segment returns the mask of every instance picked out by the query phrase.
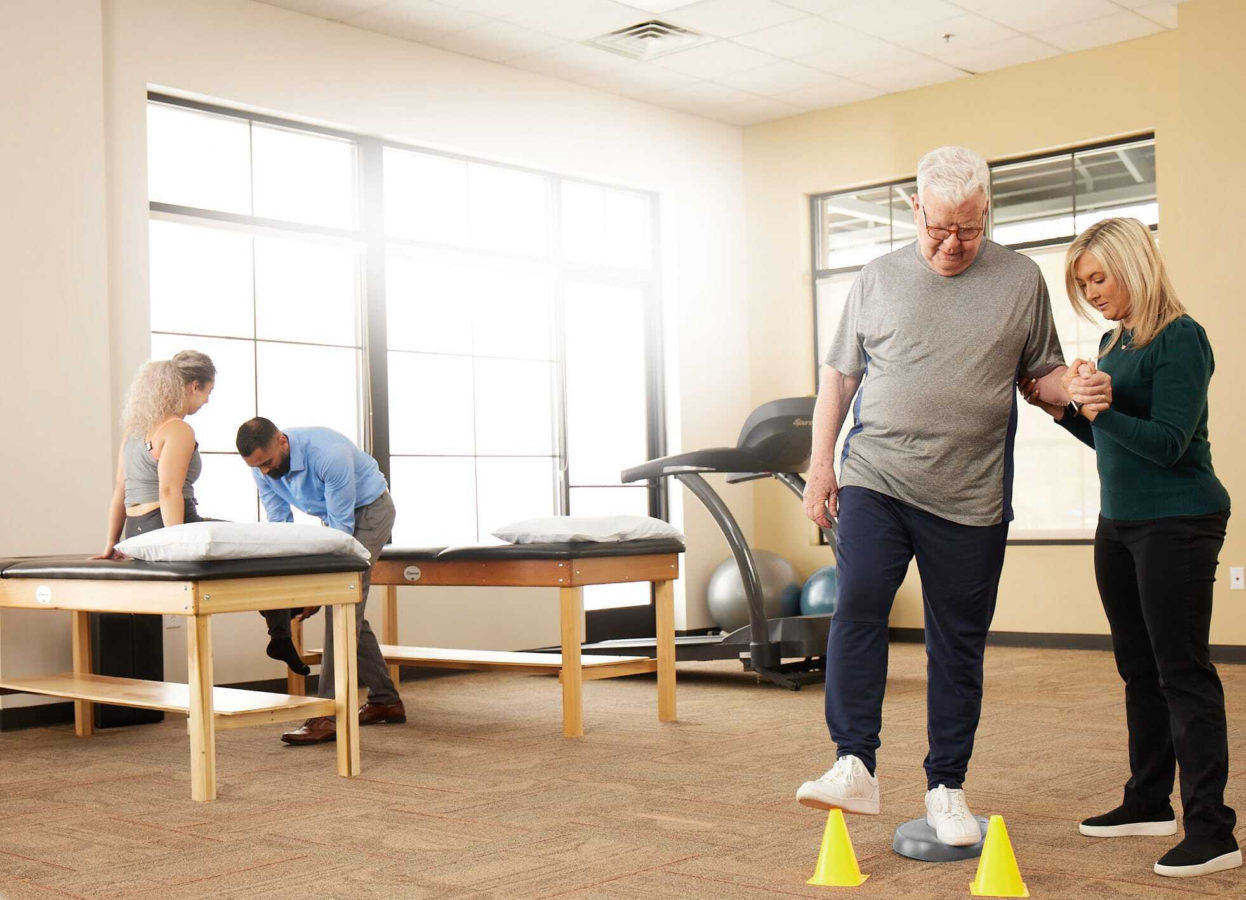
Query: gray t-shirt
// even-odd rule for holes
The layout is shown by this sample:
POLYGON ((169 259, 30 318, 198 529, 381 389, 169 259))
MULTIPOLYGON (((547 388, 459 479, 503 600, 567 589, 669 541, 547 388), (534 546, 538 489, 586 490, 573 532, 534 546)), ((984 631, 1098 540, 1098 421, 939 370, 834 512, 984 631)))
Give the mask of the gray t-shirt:
POLYGON ((1016 377, 1041 377, 1064 363, 1046 286, 1038 266, 1027 257, 987 240, 969 268, 957 276, 940 276, 929 268, 915 242, 866 264, 851 290, 825 363, 848 376, 864 376, 853 406, 854 424, 843 446, 840 485, 869 488, 951 521, 976 527, 1012 520, 1013 449, 1017 417, 1016 377))

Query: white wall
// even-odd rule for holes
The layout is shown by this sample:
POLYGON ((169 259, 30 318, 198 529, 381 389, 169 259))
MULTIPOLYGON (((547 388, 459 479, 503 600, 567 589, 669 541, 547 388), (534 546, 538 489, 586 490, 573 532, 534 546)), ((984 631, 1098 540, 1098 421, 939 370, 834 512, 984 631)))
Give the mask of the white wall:
MULTIPOLYGON (((104 509, 110 492, 111 424, 105 224, 104 113, 101 48, 101 16, 98 4, 73 0, 7 0, 0 8, 0 191, 0 301, 4 312, 0 335, 0 498, 0 556, 102 550, 104 509)), ((0 620, 0 666, 6 674, 34 658, 49 672, 69 667, 68 614, 7 611, 0 620)), ((4 706, 24 705, 34 698, 8 697, 4 706)))
MULTIPOLYGON (((107 433, 131 373, 147 354, 147 216, 145 152, 145 95, 149 88, 488 158, 644 188, 661 193, 669 388, 679 403, 669 435, 670 451, 731 442, 750 407, 747 309, 743 294, 741 134, 738 129, 550 79, 243 0, 62 0, 53 4, 22 0, 20 16, 0 9, 0 31, 30 48, 22 60, 0 62, 11 71, 2 91, 19 91, 25 105, 4 120, 19 119, 19 145, 0 147, 6 178, 24 154, 45 154, 46 171, 26 182, 31 212, 44 209, 42 196, 54 187, 76 197, 75 183, 92 178, 99 193, 98 166, 106 153, 107 212, 73 210, 73 231, 91 235, 98 257, 107 234, 107 276, 103 258, 77 277, 62 310, 42 308, 30 325, 50 349, 60 320, 82 320, 72 358, 92 378, 62 379, 95 396, 76 398, 66 421, 84 416, 95 430, 89 435, 48 413, 64 390, 58 383, 27 379, 23 410, 54 446, 80 434, 72 459, 89 460, 55 512, 39 501, 43 478, 29 478, 30 459, 11 438, 5 442, 6 482, 23 488, 11 509, 28 541, 5 540, 4 551, 91 550, 102 527, 111 454, 119 435, 107 433), (34 9, 46 7, 61 26, 54 51, 80 29, 85 46, 68 69, 37 43, 54 39, 36 28, 34 9), (48 104, 60 100, 78 149, 62 148, 47 158, 48 104), (88 105, 97 125, 94 133, 77 120, 88 105), (100 73, 104 80, 102 141, 98 133, 100 73)), ((430 644, 510 648, 557 642, 556 599, 548 592, 509 591, 483 596, 462 590, 419 589, 419 603, 404 603, 403 639, 430 644)), ((224 617, 214 626, 218 682, 275 677, 283 668, 263 657, 262 620, 251 614, 224 617)), ((712 567, 729 554, 715 527, 694 500, 686 508, 688 603, 677 612, 679 628, 709 625, 700 596, 712 567)), ((54 253, 59 269, 75 258, 73 234, 68 228, 47 241, 25 229, 21 236, 31 253, 54 253)), ((3 672, 14 675, 46 667, 45 653, 24 652, 6 641, 3 672)), ((168 630, 167 677, 182 677, 183 631, 168 630)), ((730 499, 747 532, 752 528, 752 492, 734 491, 730 499)), ((39 266, 22 261, 17 277, 32 288, 41 285, 39 266)), ((5 291, 5 304, 23 292, 5 291)))

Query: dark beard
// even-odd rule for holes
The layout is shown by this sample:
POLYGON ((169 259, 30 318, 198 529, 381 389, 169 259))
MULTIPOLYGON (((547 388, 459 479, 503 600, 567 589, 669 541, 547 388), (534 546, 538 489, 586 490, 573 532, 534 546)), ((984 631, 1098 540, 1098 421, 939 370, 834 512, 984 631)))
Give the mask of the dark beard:
POLYGON ((267 474, 269 478, 278 479, 286 475, 290 470, 290 458, 288 454, 280 465, 272 467, 267 474))

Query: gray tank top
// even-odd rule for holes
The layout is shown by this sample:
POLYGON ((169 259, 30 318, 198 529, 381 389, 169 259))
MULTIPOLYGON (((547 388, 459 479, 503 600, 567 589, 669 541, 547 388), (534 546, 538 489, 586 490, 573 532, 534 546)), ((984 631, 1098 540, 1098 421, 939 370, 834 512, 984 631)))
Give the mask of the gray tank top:
MULTIPOLYGON (((159 500, 158 464, 150 450, 151 444, 139 438, 129 436, 124 445, 125 505, 130 506, 159 500)), ((193 484, 202 472, 202 462, 197 442, 191 456, 182 490, 183 498, 194 502, 193 484)))

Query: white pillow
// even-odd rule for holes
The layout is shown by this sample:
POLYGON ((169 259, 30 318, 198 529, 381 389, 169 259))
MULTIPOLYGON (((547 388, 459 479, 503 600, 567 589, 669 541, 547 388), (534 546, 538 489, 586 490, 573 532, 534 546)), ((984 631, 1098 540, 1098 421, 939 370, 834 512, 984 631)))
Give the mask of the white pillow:
POLYGON ((582 542, 615 542, 645 539, 684 539, 684 534, 666 522, 652 517, 626 515, 608 516, 557 516, 533 518, 512 523, 492 532, 495 537, 516 544, 582 542))
POLYGON ((137 559, 159 562, 347 554, 369 561, 369 551, 353 537, 335 529, 309 524, 269 523, 198 522, 167 527, 134 536, 118 543, 116 549, 137 559))

